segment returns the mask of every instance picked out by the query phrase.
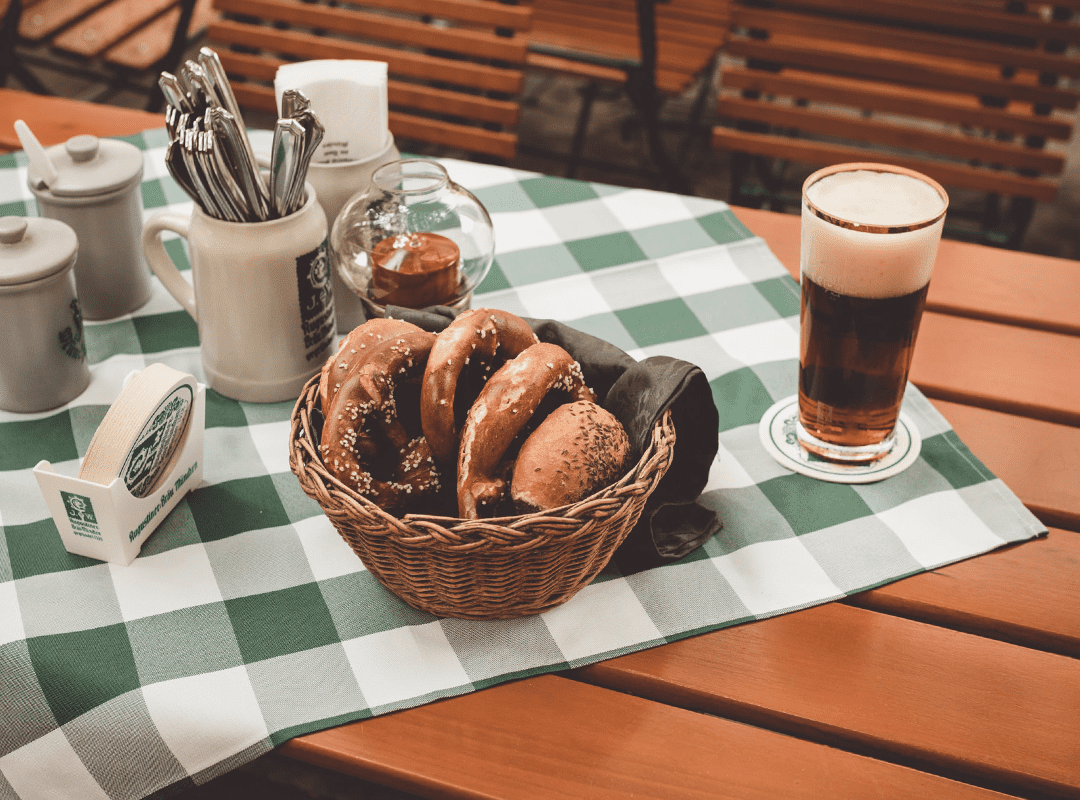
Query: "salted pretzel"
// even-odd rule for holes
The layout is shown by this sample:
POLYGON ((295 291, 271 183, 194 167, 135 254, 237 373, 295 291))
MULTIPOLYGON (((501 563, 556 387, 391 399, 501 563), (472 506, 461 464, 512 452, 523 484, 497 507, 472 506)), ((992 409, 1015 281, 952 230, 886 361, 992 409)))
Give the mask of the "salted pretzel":
POLYGON ((527 348, 518 356, 505 364, 491 377, 470 409, 462 430, 458 459, 457 493, 460 518, 475 519, 498 503, 506 490, 506 482, 500 474, 500 463, 515 437, 526 424, 548 392, 557 391, 566 395, 569 401, 583 400, 594 401, 596 396, 585 384, 579 364, 562 347, 547 343, 539 343, 527 348))
POLYGON ((417 327, 403 320, 378 318, 368 321, 354 328, 340 343, 338 351, 327 359, 321 371, 319 388, 321 409, 328 409, 341 385, 349 377, 349 366, 355 363, 362 363, 361 358, 368 348, 372 348, 391 336, 417 327))
POLYGON ((458 454, 458 432, 455 419, 455 397, 459 394, 462 374, 468 364, 483 364, 487 376, 502 361, 510 360, 539 341, 524 319, 507 312, 488 309, 475 309, 463 313, 438 335, 424 374, 421 395, 421 419, 423 431, 437 460, 441 463, 453 463, 458 454))
POLYGON ((402 509, 407 499, 413 501, 438 491, 439 476, 425 437, 409 433, 398 417, 395 390, 399 383, 418 381, 435 338, 432 334, 408 323, 399 323, 407 327, 401 332, 388 335, 386 325, 372 329, 381 332, 371 345, 367 330, 353 340, 359 345, 345 370, 347 377, 330 396, 329 405, 324 407, 325 420, 319 449, 327 470, 339 480, 385 510, 402 509))

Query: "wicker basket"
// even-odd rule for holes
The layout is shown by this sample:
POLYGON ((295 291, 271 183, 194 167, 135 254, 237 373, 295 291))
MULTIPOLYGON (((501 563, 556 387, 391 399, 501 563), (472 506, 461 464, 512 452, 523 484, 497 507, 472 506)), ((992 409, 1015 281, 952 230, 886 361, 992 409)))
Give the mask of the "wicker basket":
POLYGON ((676 434, 669 411, 654 427, 650 443, 635 466, 618 482, 576 504, 533 514, 494 519, 472 520, 415 515, 397 519, 329 475, 318 453, 318 441, 313 439, 311 413, 318 404, 318 375, 305 385, 291 416, 290 465, 306 494, 317 501, 340 534, 378 581, 410 605, 436 615, 472 619, 507 619, 543 612, 568 600, 598 574, 638 520, 648 498, 671 465, 676 434))

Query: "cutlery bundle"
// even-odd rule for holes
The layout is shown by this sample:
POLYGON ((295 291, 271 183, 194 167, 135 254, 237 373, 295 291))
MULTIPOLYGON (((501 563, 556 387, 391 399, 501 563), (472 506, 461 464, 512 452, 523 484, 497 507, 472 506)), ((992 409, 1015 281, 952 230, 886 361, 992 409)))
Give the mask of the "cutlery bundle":
POLYGON ((311 157, 323 139, 324 129, 302 92, 290 89, 282 99, 282 118, 277 121, 267 175, 261 170, 246 133, 240 109, 216 52, 203 46, 195 60, 188 59, 175 74, 162 71, 158 83, 167 101, 166 124, 170 139, 165 158, 168 171, 185 192, 211 217, 232 222, 257 222, 285 217, 299 209, 305 201, 304 182, 311 157))

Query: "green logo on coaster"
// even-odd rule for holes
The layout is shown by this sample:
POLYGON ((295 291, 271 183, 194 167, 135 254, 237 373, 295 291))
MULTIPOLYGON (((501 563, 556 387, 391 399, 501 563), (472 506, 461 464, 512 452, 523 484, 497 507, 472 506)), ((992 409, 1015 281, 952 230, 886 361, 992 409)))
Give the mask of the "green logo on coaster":
POLYGON ((90 498, 77 494, 61 491, 62 498, 67 516, 71 524, 73 533, 100 541, 102 538, 95 513, 90 498))
POLYGON ((184 384, 177 387, 161 401, 140 432, 121 469, 120 476, 133 497, 145 497, 151 493, 179 443, 184 432, 192 403, 193 393, 191 386, 184 384))

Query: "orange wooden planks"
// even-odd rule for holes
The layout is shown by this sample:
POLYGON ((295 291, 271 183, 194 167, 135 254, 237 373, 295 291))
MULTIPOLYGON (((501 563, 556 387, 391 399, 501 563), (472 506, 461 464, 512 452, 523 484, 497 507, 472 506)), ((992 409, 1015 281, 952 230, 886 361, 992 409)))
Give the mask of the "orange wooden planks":
POLYGON ((1080 425, 1080 346, 1080 337, 928 312, 923 317, 909 377, 911 381, 931 397, 1069 425, 1080 425))
POLYGON ((1001 549, 992 553, 915 576, 853 597, 848 602, 861 607, 925 621, 955 629, 1074 657, 1080 657, 1080 615, 1075 612, 1076 599, 1080 597, 1080 533, 1053 529, 1048 537, 1001 549))
POLYGON ((13 129, 15 119, 23 119, 43 145, 49 146, 62 143, 72 136, 88 133, 101 137, 127 135, 164 126, 164 115, 123 108, 102 106, 76 100, 54 97, 47 97, 0 87, 0 151, 21 149, 21 145, 13 129))
POLYGON ((685 640, 587 667, 576 672, 587 681, 673 705, 700 710, 844 747, 896 759, 955 778, 1006 790, 1066 797, 1080 792, 1080 661, 836 603, 685 640))
POLYGON ((1080 429, 1073 427, 942 401, 932 401, 976 456, 1017 494, 1023 502, 1047 524, 1080 531, 1080 429))
POLYGON ((927 307, 932 310, 1076 335, 1080 335, 1080 262, 947 240, 942 240, 931 282, 927 307))
POLYGON ((786 798, 790 800, 878 796, 891 798, 1002 798, 999 794, 782 735, 549 675, 494 687, 478 693, 300 737, 282 745, 284 754, 433 798, 628 798, 786 798))

